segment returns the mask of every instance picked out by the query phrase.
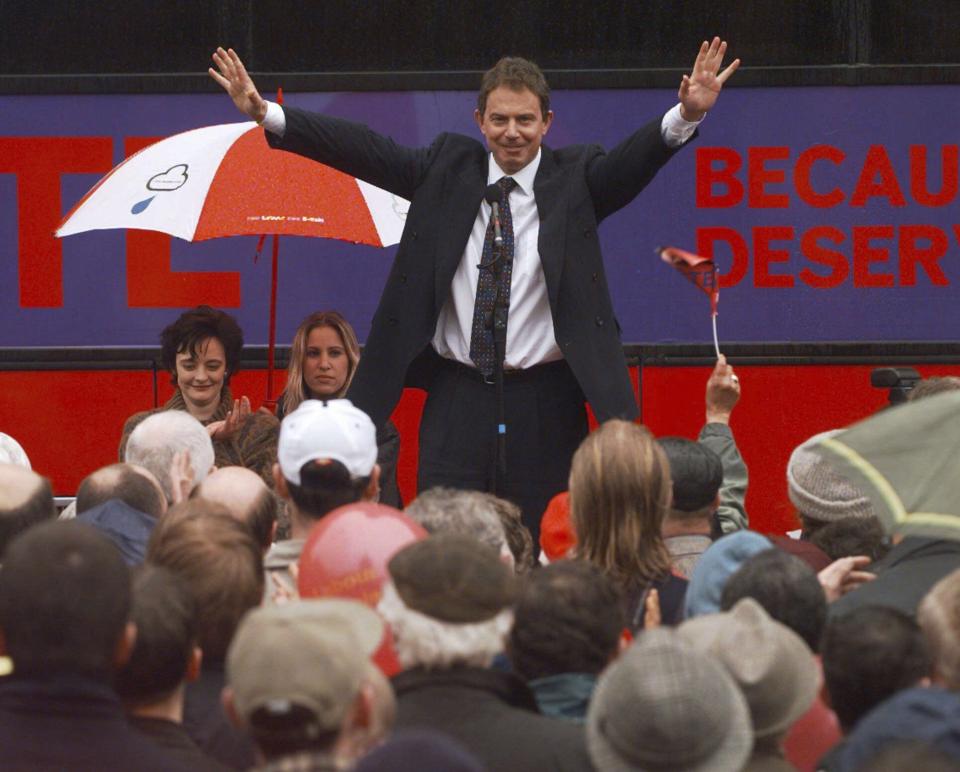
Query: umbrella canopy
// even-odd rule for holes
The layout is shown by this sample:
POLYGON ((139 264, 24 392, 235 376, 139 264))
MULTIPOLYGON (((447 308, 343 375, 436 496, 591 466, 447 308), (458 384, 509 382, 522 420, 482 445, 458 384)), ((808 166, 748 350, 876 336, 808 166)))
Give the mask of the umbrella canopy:
POLYGON ((337 239, 385 247, 399 242, 409 202, 372 185, 300 156, 270 149, 261 128, 252 122, 210 126, 180 133, 150 145, 115 167, 68 213, 55 234, 60 237, 92 230, 124 228, 159 231, 189 241, 239 235, 285 234, 337 239))
POLYGON ((838 471, 863 489, 873 503, 875 512, 888 531, 928 537, 960 540, 960 392, 954 391, 890 408, 819 444, 820 451, 836 463, 838 471))
POLYGON ((205 127, 177 134, 152 144, 119 164, 93 187, 64 218, 56 232, 57 238, 93 230, 125 228, 157 231, 190 241, 241 235, 274 235, 268 342, 267 399, 272 403, 278 273, 278 236, 283 234, 336 239, 383 247, 399 243, 410 202, 373 185, 303 157, 269 148, 262 129, 254 121, 205 127))

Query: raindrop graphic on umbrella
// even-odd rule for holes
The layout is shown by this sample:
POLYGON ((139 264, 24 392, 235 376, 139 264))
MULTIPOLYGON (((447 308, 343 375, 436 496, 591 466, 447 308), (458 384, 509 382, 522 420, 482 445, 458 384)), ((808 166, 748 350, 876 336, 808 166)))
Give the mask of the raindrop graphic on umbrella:
MULTIPOLYGON (((176 190, 185 185, 188 179, 188 164, 177 164, 162 172, 151 177, 146 184, 146 188, 151 191, 162 192, 168 192, 176 190)), ((136 215, 146 210, 156 196, 155 195, 136 203, 131 209, 131 213, 136 215)))

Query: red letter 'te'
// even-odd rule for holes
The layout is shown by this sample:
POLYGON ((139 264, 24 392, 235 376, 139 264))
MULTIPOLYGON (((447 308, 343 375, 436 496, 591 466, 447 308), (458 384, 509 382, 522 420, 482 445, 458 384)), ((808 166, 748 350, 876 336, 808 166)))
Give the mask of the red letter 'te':
POLYGON ((17 175, 19 295, 21 308, 63 306, 62 243, 53 234, 64 215, 61 198, 61 174, 104 173, 112 167, 112 140, 108 137, 0 137, 0 173, 17 175))

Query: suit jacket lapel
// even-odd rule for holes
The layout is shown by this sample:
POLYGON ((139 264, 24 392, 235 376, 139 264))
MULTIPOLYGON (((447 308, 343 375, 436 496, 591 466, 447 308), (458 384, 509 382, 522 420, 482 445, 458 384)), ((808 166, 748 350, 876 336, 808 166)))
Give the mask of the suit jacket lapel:
POLYGON ((545 277, 551 309, 556 306, 563 264, 565 213, 562 209, 564 177, 554 160, 552 151, 543 145, 540 163, 534 183, 534 191, 540 224, 538 240, 538 249, 545 277))
POLYGON ((438 237, 435 277, 435 289, 436 309, 440 309, 449 295, 452 281, 460 262, 482 202, 486 184, 486 154, 482 153, 480 163, 464 168, 447 170, 447 182, 443 186, 445 200, 439 206, 440 226, 438 237))

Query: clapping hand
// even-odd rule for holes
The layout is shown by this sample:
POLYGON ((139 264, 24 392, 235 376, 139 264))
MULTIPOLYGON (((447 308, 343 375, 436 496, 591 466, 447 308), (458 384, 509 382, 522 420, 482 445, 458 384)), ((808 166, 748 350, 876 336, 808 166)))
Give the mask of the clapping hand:
POLYGON ((248 397, 244 396, 234 400, 234 405, 226 419, 208 424, 206 428, 212 440, 226 441, 232 438, 238 432, 242 425, 251 414, 251 405, 248 397))
POLYGON ((726 42, 716 37, 710 42, 704 41, 700 48, 691 74, 683 76, 678 95, 681 105, 681 114, 684 119, 690 121, 699 121, 714 105, 725 82, 739 68, 740 60, 736 59, 721 72, 720 68, 727 48, 726 42))
POLYGON ((189 449, 174 453, 169 472, 171 494, 172 498, 171 505, 177 505, 188 499, 194 483, 194 472, 191 463, 189 449))

